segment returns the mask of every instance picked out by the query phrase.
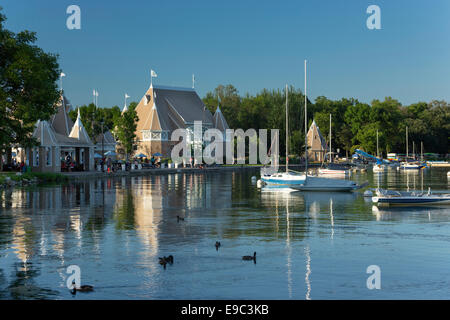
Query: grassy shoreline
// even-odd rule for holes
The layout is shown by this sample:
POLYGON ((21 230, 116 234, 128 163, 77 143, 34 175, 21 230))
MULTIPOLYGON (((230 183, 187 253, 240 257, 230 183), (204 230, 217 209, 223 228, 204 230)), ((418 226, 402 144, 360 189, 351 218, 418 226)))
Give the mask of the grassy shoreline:
POLYGON ((59 173, 52 173, 30 172, 23 173, 11 172, 0 172, 0 186, 3 187, 22 185, 36 184, 43 183, 55 183, 66 182, 69 180, 68 177, 63 175, 59 173))

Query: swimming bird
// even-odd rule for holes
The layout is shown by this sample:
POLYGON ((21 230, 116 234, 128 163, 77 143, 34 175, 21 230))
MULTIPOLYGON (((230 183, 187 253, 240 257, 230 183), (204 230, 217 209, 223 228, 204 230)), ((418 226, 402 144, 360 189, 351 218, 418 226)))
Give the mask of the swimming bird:
POLYGON ((72 294, 76 294, 77 291, 82 292, 89 292, 93 291, 93 286, 89 285, 83 285, 79 287, 76 287, 76 284, 74 280, 72 283, 72 288, 71 292, 72 294))
POLYGON ((164 257, 164 258, 169 264, 173 264, 173 256, 171 255, 167 256, 169 257, 164 257))
POLYGON ((253 256, 244 256, 243 255, 242 260, 253 260, 256 264, 256 253, 255 251, 253 256))
POLYGON ((167 262, 165 257, 162 257, 164 258, 159 257, 159 264, 163 265, 164 269, 166 269, 167 262))
POLYGON ((217 240, 215 244, 216 250, 217 252, 218 250, 218 249, 221 245, 222 244, 218 241, 217 240))
POLYGON ((160 256, 159 259, 159 264, 163 265, 164 269, 166 269, 166 267, 167 263, 172 264, 173 264, 173 256, 171 255, 167 256, 169 257, 165 257, 165 256, 161 258, 160 256))
POLYGON ((184 221, 184 218, 179 216, 177 216, 177 222, 182 221, 184 221))

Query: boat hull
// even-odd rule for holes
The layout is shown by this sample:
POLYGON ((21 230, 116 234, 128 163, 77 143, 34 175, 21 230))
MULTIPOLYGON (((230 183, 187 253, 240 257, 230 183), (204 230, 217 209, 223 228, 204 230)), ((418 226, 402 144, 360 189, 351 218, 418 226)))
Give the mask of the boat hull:
POLYGON ((266 185, 273 186, 284 186, 288 187, 300 185, 304 184, 307 178, 303 175, 280 174, 274 174, 276 175, 266 176, 262 176, 261 179, 266 185))
POLYGON ((346 192, 354 190, 360 187, 354 182, 350 180, 335 179, 318 177, 308 176, 304 185, 292 186, 292 188, 303 191, 329 191, 346 192))

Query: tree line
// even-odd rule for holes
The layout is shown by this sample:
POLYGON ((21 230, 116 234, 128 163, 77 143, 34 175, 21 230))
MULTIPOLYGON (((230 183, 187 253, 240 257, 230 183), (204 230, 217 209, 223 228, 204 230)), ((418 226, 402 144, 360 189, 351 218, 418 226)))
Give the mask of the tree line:
MULTIPOLYGON (((340 149, 341 155, 349 155, 357 148, 376 155, 376 140, 378 129, 379 143, 379 151, 385 155, 389 152, 406 153, 406 142, 405 133, 408 126, 409 138, 409 151, 412 152, 412 143, 415 142, 416 150, 420 152, 420 143, 423 142, 425 152, 445 154, 449 153, 448 147, 450 128, 450 105, 445 101, 418 102, 404 107, 397 99, 387 97, 382 101, 374 99, 370 104, 361 102, 354 98, 343 98, 339 100, 332 100, 320 95, 313 102, 308 99, 307 111, 308 119, 308 129, 314 119, 325 139, 329 140, 329 119, 331 113, 332 133, 332 144, 333 150, 340 149)), ((220 85, 205 95, 203 101, 209 110, 214 113, 218 105, 231 128, 241 128, 245 130, 252 128, 276 128, 280 129, 280 154, 284 154, 285 146, 285 107, 286 98, 284 90, 280 89, 270 90, 264 89, 254 95, 246 94, 242 97, 233 85, 220 85)), ((288 90, 289 104, 289 153, 299 155, 303 153, 304 145, 304 96, 301 90, 291 86, 288 90)))

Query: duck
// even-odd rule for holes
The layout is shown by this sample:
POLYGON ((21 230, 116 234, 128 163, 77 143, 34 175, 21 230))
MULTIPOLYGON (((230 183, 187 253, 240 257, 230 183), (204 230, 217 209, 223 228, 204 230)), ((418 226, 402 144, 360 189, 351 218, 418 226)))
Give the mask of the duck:
POLYGON ((244 256, 243 255, 242 260, 251 260, 255 261, 256 264, 256 253, 255 251, 253 256, 244 256))
POLYGON ((184 218, 179 216, 177 216, 177 222, 182 221, 184 221, 184 218))
POLYGON ((218 249, 221 245, 222 244, 218 241, 217 240, 215 244, 216 250, 217 252, 218 250, 218 249))
POLYGON ((161 266, 162 264, 165 270, 166 268, 167 262, 165 257, 161 258, 160 256, 159 258, 159 263, 161 266))
POLYGON ((81 286, 77 288, 76 285, 75 281, 73 281, 72 284, 73 285, 72 288, 71 292, 72 294, 76 294, 76 292, 90 292, 94 290, 93 286, 89 285, 81 285, 81 286))
POLYGON ((171 255, 167 256, 169 257, 164 257, 164 258, 169 264, 173 264, 173 256, 171 255))
POLYGON ((160 256, 159 259, 159 264, 163 265, 164 269, 166 269, 167 262, 168 263, 172 265, 173 263, 173 256, 171 255, 167 256, 169 257, 165 257, 165 256, 161 258, 160 256))

